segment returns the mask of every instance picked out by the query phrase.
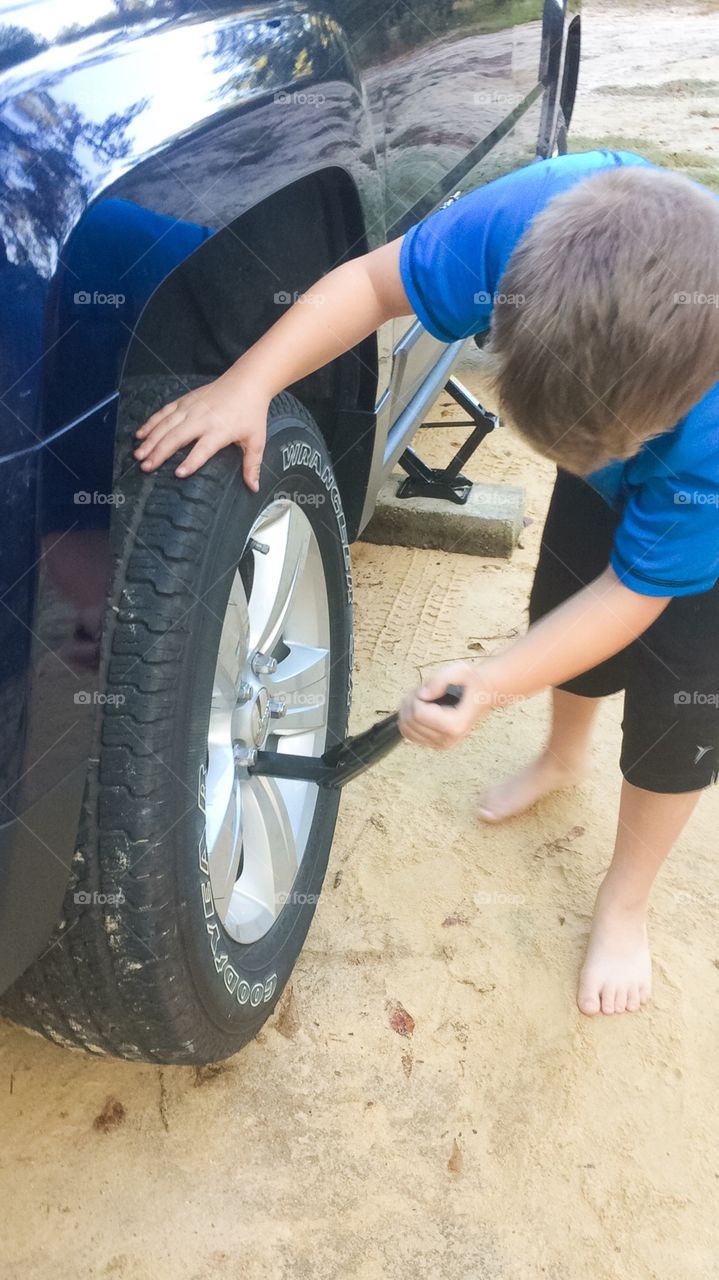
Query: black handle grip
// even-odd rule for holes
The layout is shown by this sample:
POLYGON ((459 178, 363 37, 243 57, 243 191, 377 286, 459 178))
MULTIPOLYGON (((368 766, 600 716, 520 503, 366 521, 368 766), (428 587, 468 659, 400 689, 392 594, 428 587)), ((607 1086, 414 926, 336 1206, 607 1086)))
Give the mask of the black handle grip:
MULTIPOLYGON (((323 757, 324 763, 333 767, 346 779, 355 775, 380 759, 402 740, 399 728, 399 716, 396 712, 369 729, 328 750, 323 757)), ((437 705, 457 707, 464 693, 464 686, 448 685, 444 694, 438 699, 434 700, 437 705)))
POLYGON ((452 684, 448 684, 445 692, 440 698, 433 700, 435 704, 441 706, 456 707, 460 702, 465 691, 464 686, 452 684))

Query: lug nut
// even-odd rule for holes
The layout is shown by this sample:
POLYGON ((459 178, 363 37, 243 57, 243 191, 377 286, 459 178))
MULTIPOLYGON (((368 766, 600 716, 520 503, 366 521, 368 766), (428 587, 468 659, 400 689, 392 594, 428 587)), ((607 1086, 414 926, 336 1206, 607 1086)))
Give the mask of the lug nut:
POLYGON ((246 681, 242 681, 237 692, 237 701, 238 705, 244 704, 251 700, 253 696, 253 686, 246 681))
POLYGON ((286 699, 284 695, 268 699, 268 706, 270 717, 274 719, 283 717, 286 712, 286 699))
POLYGON ((257 675, 271 674, 276 671, 278 663, 274 657, 267 656, 258 651, 253 656, 251 663, 252 671, 257 675))
POLYGON ((253 747, 248 747, 237 741, 233 746, 233 753, 235 765, 248 768, 255 764, 257 759, 257 748, 253 747))

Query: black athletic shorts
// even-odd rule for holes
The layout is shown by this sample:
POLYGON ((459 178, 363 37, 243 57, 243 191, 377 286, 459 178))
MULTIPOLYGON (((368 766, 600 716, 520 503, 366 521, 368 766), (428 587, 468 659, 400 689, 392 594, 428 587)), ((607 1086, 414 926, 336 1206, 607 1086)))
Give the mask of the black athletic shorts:
MULTIPOLYGON (((652 792, 681 793, 701 789, 716 781, 719 767, 719 583, 708 592, 673 598, 665 610, 643 635, 618 654, 563 685, 562 689, 584 696, 599 697, 624 689, 623 738, 620 765, 623 776, 633 785, 652 792)), ((559 470, 546 521, 530 601, 531 623, 572 596, 606 569, 620 516, 584 480, 559 470)))

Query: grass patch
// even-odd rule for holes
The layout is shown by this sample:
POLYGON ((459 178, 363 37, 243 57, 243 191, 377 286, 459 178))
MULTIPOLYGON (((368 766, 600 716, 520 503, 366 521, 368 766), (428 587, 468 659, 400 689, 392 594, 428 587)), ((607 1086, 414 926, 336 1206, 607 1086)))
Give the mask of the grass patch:
POLYGON ((714 191, 719 191, 719 158, 684 150, 665 150, 641 138, 612 135, 595 138, 570 133, 569 148, 572 152, 586 151, 595 149, 626 150, 639 154, 651 162, 676 171, 714 191))
MULTIPOLYGON (((601 11, 608 11, 617 9, 621 17, 627 12, 642 12, 646 16, 653 11, 660 13, 663 9, 670 11, 676 8, 676 0, 655 0, 649 5, 646 0, 602 0, 601 11)), ((702 16, 709 16, 719 11, 719 0, 683 0, 683 6, 687 17, 702 16)))
POLYGON ((682 96, 687 95, 716 95, 719 88, 719 82, 696 79, 674 80, 655 85, 604 85, 597 88, 596 92, 616 96, 643 97, 658 97, 668 95, 682 96))

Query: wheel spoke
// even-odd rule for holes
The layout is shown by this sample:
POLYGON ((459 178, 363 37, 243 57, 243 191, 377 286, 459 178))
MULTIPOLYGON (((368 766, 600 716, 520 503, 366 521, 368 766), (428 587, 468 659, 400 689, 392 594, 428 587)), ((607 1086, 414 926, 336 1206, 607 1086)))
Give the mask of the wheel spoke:
POLYGON ((260 536, 271 548, 265 556, 256 556, 255 574, 249 602, 249 640, 251 649, 269 653, 279 638, 283 624, 292 604, 294 593, 306 562, 311 536, 310 525, 293 504, 289 504, 275 518, 261 526, 260 536))
POLYGON ((239 783, 235 779, 232 786, 228 803, 223 821, 214 841, 210 845, 208 832, 208 857, 209 871, 214 900, 221 917, 225 917, 228 910, 237 878, 242 848, 239 783))
POLYGON ((266 678, 268 692, 271 698, 283 697, 285 701, 285 714, 273 723, 273 732, 282 735, 320 729, 327 723, 327 698, 329 682, 329 651, 325 648, 293 643, 289 645, 289 652, 279 664, 275 673, 266 678))
POLYGON ((239 683, 241 671, 249 649, 249 621, 247 601, 239 573, 235 571, 222 629, 219 646, 215 684, 220 685, 223 696, 229 700, 239 683))
POLYGON ((278 780, 268 777, 246 779, 240 784, 244 857, 242 872, 232 898, 226 923, 233 934, 243 942, 252 942, 265 933, 279 914, 292 887, 298 866, 298 848, 284 795, 278 780))
POLYGON ((235 785, 235 766, 231 730, 231 709, 220 695, 216 687, 213 695, 208 736, 208 759, 206 785, 206 835, 208 850, 212 850, 226 819, 235 785))
POLYGON ((242 668, 247 656, 249 623, 246 598, 240 575, 236 572, 233 579, 222 629, 214 678, 208 734, 208 752, 206 830, 208 849, 210 853, 224 828, 233 799, 235 784, 235 767, 232 736, 232 717, 235 709, 242 668))

